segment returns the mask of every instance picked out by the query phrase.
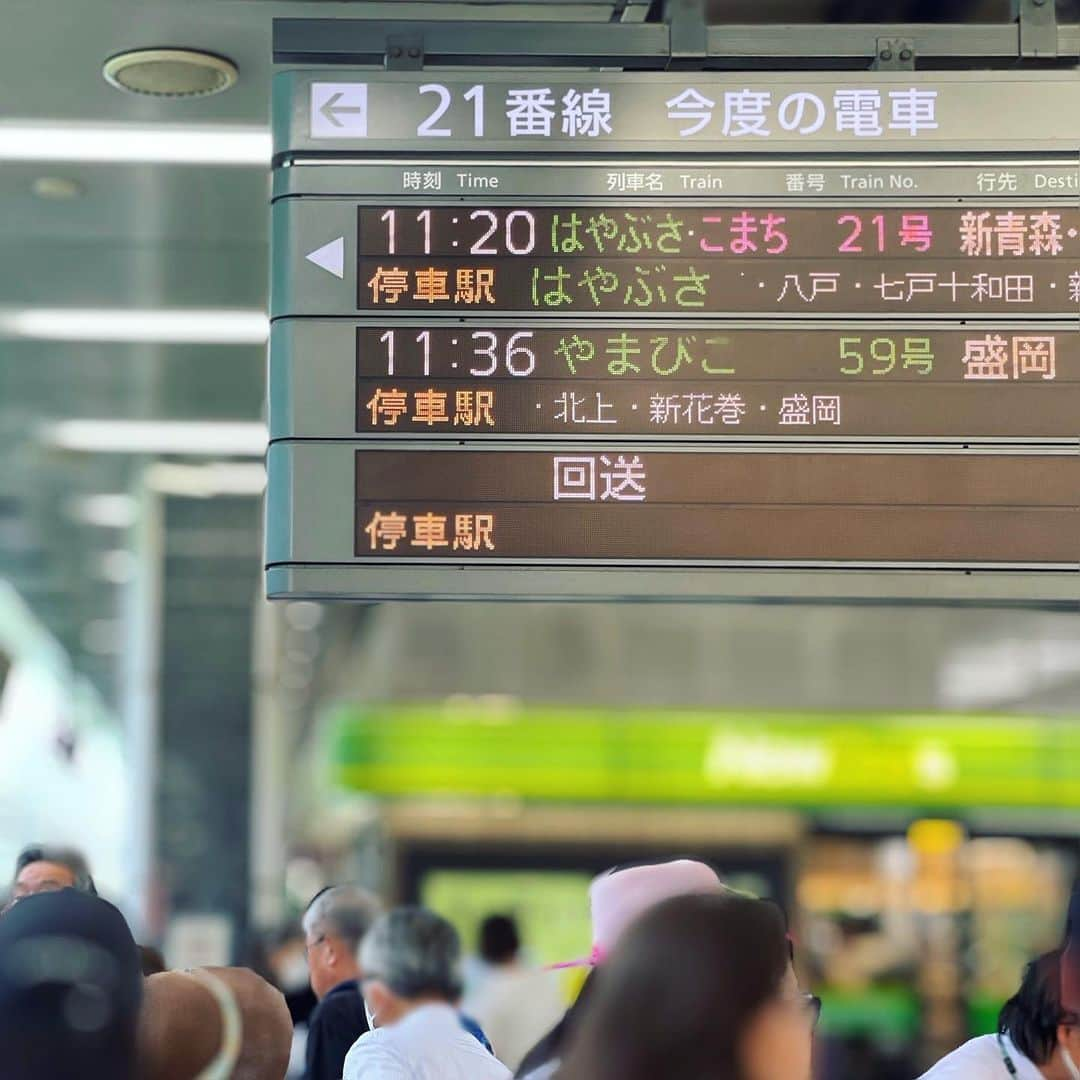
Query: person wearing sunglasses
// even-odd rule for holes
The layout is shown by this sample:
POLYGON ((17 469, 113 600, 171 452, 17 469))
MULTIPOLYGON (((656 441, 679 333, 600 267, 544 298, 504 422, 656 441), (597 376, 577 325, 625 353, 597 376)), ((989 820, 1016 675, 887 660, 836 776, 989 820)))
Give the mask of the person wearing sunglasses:
POLYGON ((1078 1016, 1063 1009, 1061 991, 1061 949, 1046 953, 1027 965, 1018 991, 1001 1009, 996 1032, 974 1038, 944 1058, 924 1075, 923 1080, 1075 1080, 1080 1080, 1080 1054, 1074 1044, 1080 1037, 1078 1016))
POLYGON ((626 932, 597 978, 595 990, 557 1076, 558 1080, 779 1080, 810 1080, 813 1034, 820 1012, 820 1000, 800 990, 791 962, 791 947, 782 913, 774 904, 730 892, 678 896, 652 908, 626 932))

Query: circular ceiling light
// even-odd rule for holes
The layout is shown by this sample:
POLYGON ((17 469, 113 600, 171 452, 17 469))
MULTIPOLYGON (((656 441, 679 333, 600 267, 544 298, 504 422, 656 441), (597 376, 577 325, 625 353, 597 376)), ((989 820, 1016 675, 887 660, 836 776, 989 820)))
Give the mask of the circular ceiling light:
POLYGON ((156 48, 124 52, 108 59, 103 66, 103 76, 113 86, 124 91, 137 94, 173 98, 207 96, 223 92, 236 84, 239 70, 232 61, 211 53, 193 50, 170 48, 156 48))
POLYGON ((67 177, 51 176, 43 176, 37 178, 33 181, 31 189, 34 195, 41 199, 53 201, 66 201, 78 198, 84 193, 83 186, 77 181, 67 177))

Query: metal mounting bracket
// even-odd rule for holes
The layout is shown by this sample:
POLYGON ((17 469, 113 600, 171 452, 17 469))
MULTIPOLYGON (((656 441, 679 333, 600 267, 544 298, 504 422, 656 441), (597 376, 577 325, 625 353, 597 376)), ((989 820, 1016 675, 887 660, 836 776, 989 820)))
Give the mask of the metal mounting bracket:
POLYGON ((1021 58, 1035 58, 1042 59, 1059 57, 1057 12, 1055 0, 1019 0, 1018 19, 1019 23, 1020 53, 1021 58))
POLYGON ((425 52, 422 34, 414 33, 388 34, 387 39, 384 66, 387 71, 417 71, 423 69, 425 52))
POLYGON ((667 68, 676 70, 689 67, 700 68, 702 62, 708 54, 709 44, 709 31, 706 8, 706 0, 666 0, 663 11, 663 21, 669 27, 669 46, 670 56, 667 68))
POLYGON ((908 38, 877 38, 876 56, 871 66, 871 70, 880 71, 912 71, 915 67, 915 51, 913 39, 908 38))

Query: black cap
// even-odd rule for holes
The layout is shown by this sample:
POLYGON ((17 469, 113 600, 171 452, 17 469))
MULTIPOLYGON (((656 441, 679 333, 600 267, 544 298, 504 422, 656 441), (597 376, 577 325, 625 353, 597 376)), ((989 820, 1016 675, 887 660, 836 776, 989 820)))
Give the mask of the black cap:
POLYGON ((114 906, 95 896, 69 889, 23 898, 0 919, 0 1052, 4 1080, 93 1080, 97 1077, 124 1080, 134 1075, 135 1029, 142 992, 141 964, 137 948, 125 920, 114 906))

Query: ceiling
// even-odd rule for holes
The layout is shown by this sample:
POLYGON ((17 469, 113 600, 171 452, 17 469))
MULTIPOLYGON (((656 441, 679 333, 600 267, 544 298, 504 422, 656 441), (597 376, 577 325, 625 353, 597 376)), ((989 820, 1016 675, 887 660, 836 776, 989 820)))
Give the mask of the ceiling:
MULTIPOLYGON (((32 341, 0 336, 0 449, 6 466, 0 473, 0 578, 9 578, 71 653, 77 666, 115 698, 116 641, 100 625, 118 619, 123 560, 114 556, 130 543, 126 528, 77 521, 71 506, 76 497, 130 492, 147 459, 130 454, 98 454, 56 449, 40 438, 41 424, 58 419, 259 421, 263 414, 263 347, 32 341)), ((641 18, 645 6, 620 0, 573 3, 334 2, 262 0, 4 0, 4 63, 0 71, 0 124, 18 122, 268 126, 272 18, 276 16, 328 16, 610 19, 624 12, 641 18), (116 92, 100 76, 103 60, 124 49, 162 45, 202 48, 233 58, 241 71, 238 86, 218 97, 185 101, 142 99, 116 92)), ((261 165, 135 165, 0 160, 0 307, 265 309, 268 272, 268 171, 261 165), (32 192, 41 176, 74 180, 82 195, 69 201, 44 201, 32 192)), ((1008 20, 1010 0, 708 0, 711 21, 1008 20)), ((172 588, 193 589, 214 554, 211 543, 199 559, 186 560, 172 588)), ((257 582, 261 542, 253 526, 249 531, 251 584, 257 582)), ((1075 5, 1058 4, 1063 17, 1075 16, 1075 5)), ((205 589, 195 603, 215 603, 205 589)))
MULTIPOLYGON (((127 455, 74 453, 44 446, 36 435, 43 421, 68 418, 133 419, 259 420, 263 407, 263 350, 257 346, 158 345, 37 341, 0 339, 0 443, 9 466, 0 477, 0 576, 8 576, 90 676, 113 697, 116 637, 93 630, 119 617, 116 562, 102 567, 102 553, 126 549, 128 530, 79 522, 70 513, 76 496, 129 492, 145 459, 127 455)), ((0 162, 0 307, 266 309, 268 171, 245 166, 79 164, 59 162, 0 162), (83 195, 70 201, 44 201, 33 194, 32 185, 42 175, 74 179, 83 195)), ((267 125, 271 17, 281 11, 318 10, 319 5, 183 0, 176 2, 9 0, 5 7, 5 63, 0 75, 0 115, 23 121, 261 126, 267 125), (127 96, 109 87, 99 73, 104 58, 125 49, 161 43, 205 48, 234 58, 242 74, 237 88, 215 99, 168 102, 127 96)), ((257 572, 259 538, 253 531, 249 539, 253 582, 257 572)))

